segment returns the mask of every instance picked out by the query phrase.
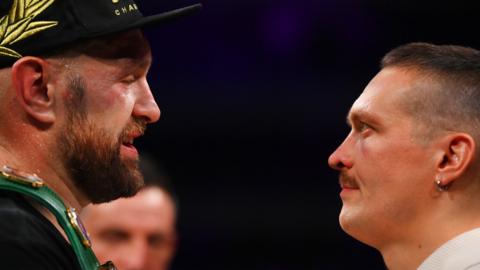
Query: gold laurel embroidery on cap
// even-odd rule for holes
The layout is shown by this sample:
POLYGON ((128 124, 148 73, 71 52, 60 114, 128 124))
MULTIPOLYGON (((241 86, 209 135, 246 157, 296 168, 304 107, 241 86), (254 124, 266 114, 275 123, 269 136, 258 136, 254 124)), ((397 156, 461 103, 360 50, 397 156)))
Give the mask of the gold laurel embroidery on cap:
POLYGON ((7 47, 7 45, 11 45, 19 41, 29 37, 37 33, 57 25, 58 21, 32 21, 35 17, 41 13, 52 4, 56 0, 14 0, 9 13, 0 19, 0 55, 18 58, 22 57, 19 53, 7 47))

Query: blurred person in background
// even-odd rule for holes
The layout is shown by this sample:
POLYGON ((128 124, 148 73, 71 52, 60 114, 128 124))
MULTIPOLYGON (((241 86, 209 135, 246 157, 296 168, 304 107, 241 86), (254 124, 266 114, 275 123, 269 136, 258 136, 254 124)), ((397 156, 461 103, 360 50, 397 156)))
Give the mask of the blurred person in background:
POLYGON ((160 168, 151 158, 141 157, 140 168, 145 178, 145 187, 141 189, 139 193, 133 197, 119 199, 105 204, 90 205, 83 210, 82 217, 91 237, 92 247, 100 262, 113 261, 119 270, 167 270, 174 256, 177 244, 176 227, 176 208, 172 191, 165 175, 160 168))
POLYGON ((352 130, 343 142, 329 158, 329 165, 340 172, 341 197, 343 204, 339 219, 342 229, 355 238, 375 248, 380 251, 389 270, 471 270, 480 269, 480 160, 479 156, 480 136, 480 51, 460 46, 441 46, 424 43, 412 43, 394 49, 383 58, 381 71, 373 78, 351 108, 347 118, 352 130))

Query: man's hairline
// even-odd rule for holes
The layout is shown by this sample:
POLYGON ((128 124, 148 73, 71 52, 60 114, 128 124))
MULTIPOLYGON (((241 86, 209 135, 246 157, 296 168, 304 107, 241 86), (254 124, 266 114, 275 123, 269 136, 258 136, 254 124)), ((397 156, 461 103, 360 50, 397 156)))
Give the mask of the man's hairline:
MULTIPOLYGON (((433 140, 445 135, 455 133, 464 133, 470 136, 477 142, 477 136, 468 130, 458 129, 449 129, 451 128, 436 125, 434 126, 428 124, 434 118, 428 114, 428 117, 415 117, 421 115, 409 107, 409 102, 407 99, 413 95, 419 97, 419 93, 425 95, 425 98, 434 98, 437 91, 443 91, 443 87, 449 83, 449 79, 445 80, 443 75, 448 73, 448 72, 427 67, 424 67, 420 64, 408 61, 410 62, 403 62, 390 64, 382 66, 381 71, 394 68, 413 75, 416 82, 413 87, 409 87, 407 91, 410 91, 410 95, 402 96, 400 102, 399 101, 400 108, 406 116, 410 117, 413 123, 411 133, 412 139, 413 139, 422 146, 426 146, 433 140), (428 91, 425 87, 429 86, 432 90, 428 91), (421 127, 421 129, 415 130, 414 127, 421 127), (414 92, 417 88, 417 93, 414 92)), ((480 142, 477 148, 480 149, 480 142)))
POLYGON ((408 98, 413 96, 419 98, 419 94, 423 93, 427 96, 434 97, 433 92, 437 91, 441 91, 442 84, 439 80, 442 72, 422 67, 421 65, 410 62, 405 62, 403 63, 396 63, 383 66, 379 72, 390 69, 394 69, 411 75, 414 81, 406 90, 407 92, 401 96, 399 102, 398 101, 399 109, 403 114, 411 119, 412 123, 412 129, 410 132, 411 137, 421 146, 425 146, 433 139, 437 138, 452 131, 450 131, 434 125, 433 129, 429 128, 428 123, 431 118, 426 119, 425 117, 415 117, 420 116, 411 106, 411 99, 409 102, 408 98), (434 90, 430 91, 425 90, 426 84, 436 84, 434 90), (419 126, 422 129, 414 129, 419 126))

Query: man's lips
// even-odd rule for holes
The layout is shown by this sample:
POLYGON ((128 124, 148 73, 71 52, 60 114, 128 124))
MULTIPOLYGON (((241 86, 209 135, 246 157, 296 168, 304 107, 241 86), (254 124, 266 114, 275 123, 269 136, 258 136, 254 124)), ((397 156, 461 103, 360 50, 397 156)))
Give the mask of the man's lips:
POLYGON ((128 155, 138 156, 138 151, 134 145, 134 143, 135 139, 143 135, 143 132, 137 131, 139 132, 132 132, 124 136, 122 143, 122 149, 123 147, 126 151, 127 150, 128 155))
POLYGON ((122 142, 122 146, 130 148, 135 148, 135 145, 134 147, 133 143, 124 142, 123 144, 122 142))
POLYGON ((129 155, 127 156, 131 156, 135 157, 138 156, 138 151, 134 145, 133 146, 133 141, 132 139, 132 143, 128 142, 123 142, 121 148, 123 153, 129 155))
POLYGON ((145 131, 146 127, 146 121, 142 119, 138 118, 134 118, 132 122, 126 127, 122 134, 121 139, 122 144, 121 148, 124 154, 128 155, 126 156, 138 157, 138 152, 134 145, 134 143, 135 139, 143 135, 145 131))

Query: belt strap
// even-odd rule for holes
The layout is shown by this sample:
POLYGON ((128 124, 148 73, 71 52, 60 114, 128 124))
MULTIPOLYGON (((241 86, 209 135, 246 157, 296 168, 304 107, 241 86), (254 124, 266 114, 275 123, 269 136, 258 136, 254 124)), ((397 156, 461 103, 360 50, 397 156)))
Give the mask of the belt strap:
POLYGON ((75 253, 82 270, 93 270, 102 269, 97 259, 90 246, 90 241, 87 234, 82 225, 74 209, 70 208, 67 209, 65 205, 58 195, 45 185, 43 181, 35 175, 29 175, 22 173, 18 173, 14 170, 6 166, 0 170, 0 189, 14 192, 22 194, 34 199, 52 212, 65 232, 75 253))

